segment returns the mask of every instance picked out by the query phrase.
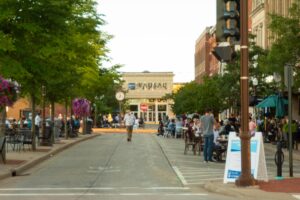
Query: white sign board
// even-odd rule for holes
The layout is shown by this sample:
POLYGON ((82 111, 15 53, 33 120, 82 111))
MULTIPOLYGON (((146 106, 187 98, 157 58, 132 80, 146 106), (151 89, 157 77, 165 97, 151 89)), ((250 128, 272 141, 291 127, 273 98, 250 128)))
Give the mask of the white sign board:
MULTIPOLYGON (((233 182, 240 176, 241 172, 241 144, 240 139, 236 134, 235 132, 230 132, 229 137, 227 152, 225 169, 224 178, 224 183, 233 182)), ((262 134, 261 132, 257 132, 254 134, 256 135, 251 138, 250 144, 251 158, 251 173, 254 177, 255 179, 260 180, 268 181, 267 171, 265 157, 263 142, 262 134)))

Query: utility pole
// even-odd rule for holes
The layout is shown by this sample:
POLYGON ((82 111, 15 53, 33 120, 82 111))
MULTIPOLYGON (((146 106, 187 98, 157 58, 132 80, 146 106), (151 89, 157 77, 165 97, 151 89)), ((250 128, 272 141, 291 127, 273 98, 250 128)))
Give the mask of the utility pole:
POLYGON ((240 14, 241 46, 240 45, 241 53, 241 61, 240 82, 241 88, 240 86, 241 92, 241 130, 240 134, 241 146, 241 173, 239 177, 235 183, 238 186, 251 186, 256 184, 255 180, 251 174, 251 163, 250 142, 251 136, 249 132, 249 81, 248 58, 249 54, 248 37, 248 0, 240 0, 240 14))

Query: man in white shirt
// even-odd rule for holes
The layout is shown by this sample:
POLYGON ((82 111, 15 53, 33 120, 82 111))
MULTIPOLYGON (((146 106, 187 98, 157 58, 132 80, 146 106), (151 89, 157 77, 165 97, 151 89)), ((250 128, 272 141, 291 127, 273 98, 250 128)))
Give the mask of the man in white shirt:
POLYGON ((40 113, 37 113, 35 119, 35 124, 36 136, 39 137, 39 129, 41 122, 41 120, 40 113))
POLYGON ((127 140, 128 142, 131 141, 132 137, 132 133, 134 124, 136 119, 133 113, 132 113, 128 110, 127 109, 125 116, 124 115, 124 120, 127 131, 127 136, 128 134, 127 140))

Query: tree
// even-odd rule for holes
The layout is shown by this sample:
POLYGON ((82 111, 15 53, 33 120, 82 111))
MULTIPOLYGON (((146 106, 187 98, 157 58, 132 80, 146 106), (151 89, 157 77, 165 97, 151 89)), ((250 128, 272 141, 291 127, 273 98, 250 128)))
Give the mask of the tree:
MULTIPOLYGON (((61 99, 67 100, 75 94, 86 95, 85 91, 88 91, 84 87, 97 83, 98 66, 108 50, 105 48, 107 36, 98 29, 104 22, 96 12, 94 0, 85 1, 79 0, 66 0, 62 1, 52 0, 29 0, 25 1, 15 0, 4 0, 0 2, 0 6, 5 12, 0 12, 0 73, 8 77, 18 81, 21 85, 21 92, 30 96, 32 105, 32 119, 34 125, 36 99, 37 101, 41 95, 41 86, 44 85, 47 89, 47 96, 52 103, 61 99), (6 68, 11 65, 11 69, 6 68), (6 42, 2 41, 6 38, 6 42)), ((35 130, 33 125, 33 134, 35 134, 35 130)))
MULTIPOLYGON (((271 21, 269 27, 272 33, 273 44, 267 56, 261 61, 265 69, 265 71, 271 73, 276 72, 283 77, 284 72, 284 66, 288 64, 294 67, 295 77, 295 88, 298 88, 300 85, 299 69, 300 57, 300 1, 298 0, 290 7, 288 18, 280 15, 272 14, 270 16, 271 21)), ((284 89, 283 83, 283 79, 282 77, 281 85, 281 89, 284 89)))
POLYGON ((174 104, 172 108, 174 113, 178 114, 187 113, 193 113, 198 110, 197 109, 199 86, 200 85, 194 82, 189 82, 191 83, 187 83, 184 87, 180 88, 176 94, 174 96, 174 104))

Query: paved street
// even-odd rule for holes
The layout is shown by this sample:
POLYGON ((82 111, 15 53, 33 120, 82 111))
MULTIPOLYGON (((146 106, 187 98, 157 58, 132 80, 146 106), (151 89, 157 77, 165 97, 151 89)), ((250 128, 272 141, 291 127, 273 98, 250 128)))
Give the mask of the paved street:
MULTIPOLYGON (((219 195, 209 193, 199 187, 187 186, 183 184, 174 165, 170 164, 159 143, 160 138, 152 134, 135 134, 133 138, 133 142, 127 142, 124 134, 105 134, 100 136, 76 145, 69 149, 57 155, 17 177, 6 179, 0 182, 0 193, 1 199, 40 199, 109 199, 183 199, 220 199, 219 195)), ((195 163, 195 169, 197 166, 197 161, 190 161, 195 163)), ((181 173, 183 169, 179 165, 179 169, 181 173)), ((221 199, 233 199, 232 197, 225 198, 221 199)))

